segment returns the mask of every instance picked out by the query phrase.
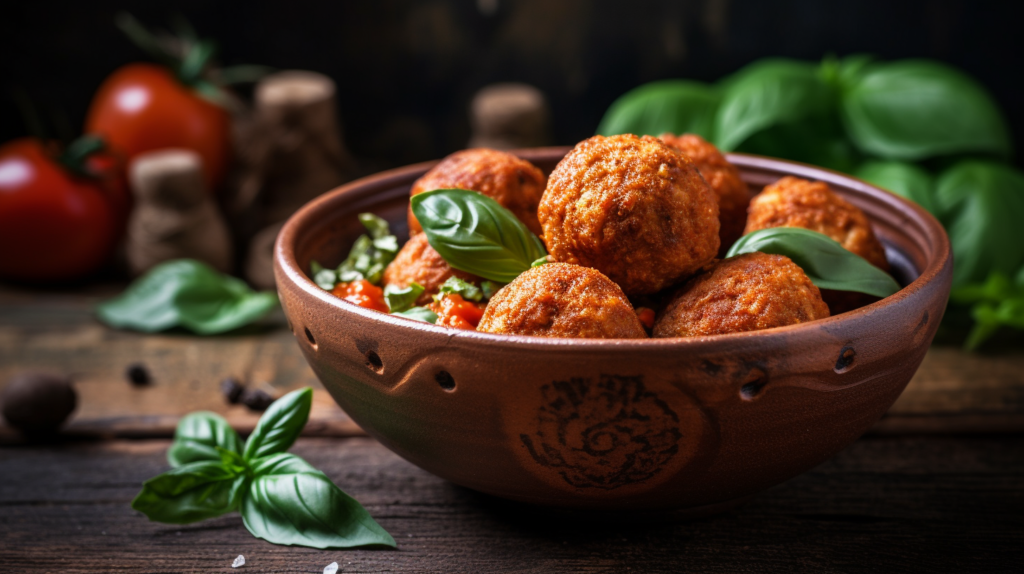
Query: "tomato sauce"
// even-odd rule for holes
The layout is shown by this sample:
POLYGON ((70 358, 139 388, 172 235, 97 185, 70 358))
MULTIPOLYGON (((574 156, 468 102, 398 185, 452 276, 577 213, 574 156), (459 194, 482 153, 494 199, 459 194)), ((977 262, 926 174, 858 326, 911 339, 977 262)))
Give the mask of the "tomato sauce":
POLYGON ((460 329, 475 330, 484 314, 484 308, 464 299, 459 294, 448 294, 429 306, 438 316, 436 325, 460 329))
POLYGON ((345 283, 338 283, 330 293, 340 298, 362 307, 385 313, 389 313, 389 308, 385 300, 382 289, 364 279, 345 283))

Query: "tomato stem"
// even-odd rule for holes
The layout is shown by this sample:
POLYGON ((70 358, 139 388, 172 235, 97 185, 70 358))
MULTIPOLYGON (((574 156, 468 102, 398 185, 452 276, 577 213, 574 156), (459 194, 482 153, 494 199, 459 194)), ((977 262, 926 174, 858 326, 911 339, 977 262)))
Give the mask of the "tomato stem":
POLYGON ((105 148, 106 144, 102 138, 94 135, 85 135, 75 140, 69 145, 64 150, 57 158, 58 163, 76 175, 87 177, 94 177, 94 174, 89 171, 86 166, 86 162, 89 157, 105 148))

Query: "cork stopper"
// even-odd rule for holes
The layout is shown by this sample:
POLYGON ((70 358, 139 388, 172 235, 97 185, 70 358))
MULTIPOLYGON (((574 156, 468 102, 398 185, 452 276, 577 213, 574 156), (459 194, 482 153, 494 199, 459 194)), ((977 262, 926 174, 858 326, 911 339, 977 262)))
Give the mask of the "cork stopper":
POLYGON ((470 141, 470 147, 488 147, 498 149, 508 149, 540 146, 548 143, 548 130, 549 113, 547 104, 543 95, 539 90, 529 85, 517 83, 503 83, 490 85, 482 89, 474 96, 471 106, 471 120, 473 135, 470 141))
POLYGON ((199 204, 208 197, 202 173, 202 160, 193 150, 170 148, 143 153, 135 157, 129 167, 129 176, 132 189, 141 202, 177 209, 187 209, 199 204))

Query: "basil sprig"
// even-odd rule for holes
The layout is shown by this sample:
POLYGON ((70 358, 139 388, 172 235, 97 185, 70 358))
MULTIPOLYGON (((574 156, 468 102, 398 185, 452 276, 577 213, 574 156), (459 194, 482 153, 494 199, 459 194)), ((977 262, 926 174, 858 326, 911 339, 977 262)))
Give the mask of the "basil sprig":
POLYGON ((483 298, 483 293, 481 289, 473 284, 454 276, 448 278, 439 288, 438 294, 435 298, 435 301, 446 294, 457 294, 467 301, 480 302, 483 298))
POLYGON ((335 269, 326 269, 316 261, 311 261, 310 266, 314 282, 323 289, 332 290, 338 282, 349 282, 365 279, 376 285, 380 283, 385 269, 397 254, 399 247, 396 236, 391 235, 387 221, 371 213, 363 213, 358 216, 360 221, 368 231, 370 235, 361 235, 356 239, 347 258, 335 269))
POLYGON ((729 249, 726 258, 748 253, 759 252, 786 256, 799 266, 817 287, 824 289, 861 292, 878 297, 886 297, 900 291, 900 285, 887 273, 876 267, 863 258, 847 250, 840 244, 824 234, 801 228, 778 227, 759 230, 743 236, 729 249))
POLYGON ((407 287, 399 287, 392 285, 387 285, 384 290, 384 297, 391 313, 395 313, 405 311, 411 308, 419 297, 425 290, 423 286, 415 282, 411 282, 407 287))
POLYGON ((245 282, 221 273, 198 261, 187 259, 178 259, 159 264, 133 283, 120 295, 97 306, 96 311, 100 320, 113 327, 130 329, 150 333, 181 326, 203 336, 232 330, 259 319, 278 305, 277 295, 273 291, 255 292, 245 282))
POLYGON ((143 489, 132 502, 132 507, 154 521, 175 524, 193 523, 234 511, 241 511, 245 526, 253 535, 276 544, 307 546, 320 549, 365 546, 396 546, 394 539, 378 525, 360 504, 342 491, 323 473, 297 456, 284 452, 294 443, 308 419, 312 401, 312 389, 307 387, 290 393, 273 403, 262 417, 243 447, 236 433, 223 418, 213 413, 201 412, 188 415, 179 423, 174 443, 168 453, 171 470, 143 483, 143 489))
POLYGON ((458 189, 440 189, 414 195, 411 199, 412 210, 422 227, 430 244, 451 267, 497 282, 508 283, 530 267, 533 262, 546 255, 545 246, 533 233, 508 210, 492 199, 477 192, 458 189))

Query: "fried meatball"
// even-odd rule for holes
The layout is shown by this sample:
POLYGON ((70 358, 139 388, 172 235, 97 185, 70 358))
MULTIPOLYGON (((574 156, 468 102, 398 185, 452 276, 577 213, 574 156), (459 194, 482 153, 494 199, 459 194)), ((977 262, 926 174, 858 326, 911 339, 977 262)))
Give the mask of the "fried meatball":
POLYGON ((478 331, 502 334, 573 338, 647 338, 646 333, 630 302, 618 286, 595 269, 564 263, 549 263, 526 271, 500 290, 492 297, 478 326, 478 331))
POLYGON ((449 278, 453 276, 479 285, 481 279, 473 275, 451 268, 438 252, 429 245, 426 234, 420 233, 412 238, 400 249, 395 258, 384 271, 383 280, 384 284, 403 288, 415 281, 426 289, 416 302, 417 305, 424 305, 432 302, 432 295, 437 293, 440 286, 449 278))
POLYGON ((883 271, 889 269, 883 246, 876 237, 867 218, 861 210, 831 191, 825 182, 813 182, 791 176, 787 176, 768 186, 751 200, 745 233, 767 228, 782 227, 797 227, 816 231, 832 238, 848 250, 859 255, 883 271))
POLYGON ((723 260, 711 266, 703 273, 692 279, 676 292, 654 325, 653 337, 677 337, 700 336, 759 330, 805 322, 828 317, 829 309, 822 299, 818 288, 813 284, 800 267, 784 256, 754 252, 723 260))
MULTIPOLYGON (((483 148, 461 150, 448 156, 414 183, 411 189, 411 195, 438 189, 456 188, 477 191, 495 200, 510 211, 534 233, 539 235, 542 230, 537 218, 537 207, 545 188, 545 177, 541 170, 529 162, 506 152, 483 148)), ((410 235, 418 234, 423 230, 409 207, 408 218, 410 235)))
POLYGON ((595 136, 580 143, 561 160, 550 177, 538 213, 544 232, 543 239, 553 260, 596 268, 620 286, 629 296, 655 293, 691 274, 713 259, 719 248, 718 200, 694 164, 678 150, 651 136, 639 137, 627 134, 609 137, 595 136))
POLYGON ((720 229, 719 233, 720 241, 719 256, 723 256, 728 249, 743 233, 747 215, 747 210, 751 197, 747 184, 741 179, 739 171, 733 164, 729 163, 717 147, 695 134, 685 134, 678 136, 666 132, 658 137, 665 143, 682 151, 697 167, 718 198, 720 229))

